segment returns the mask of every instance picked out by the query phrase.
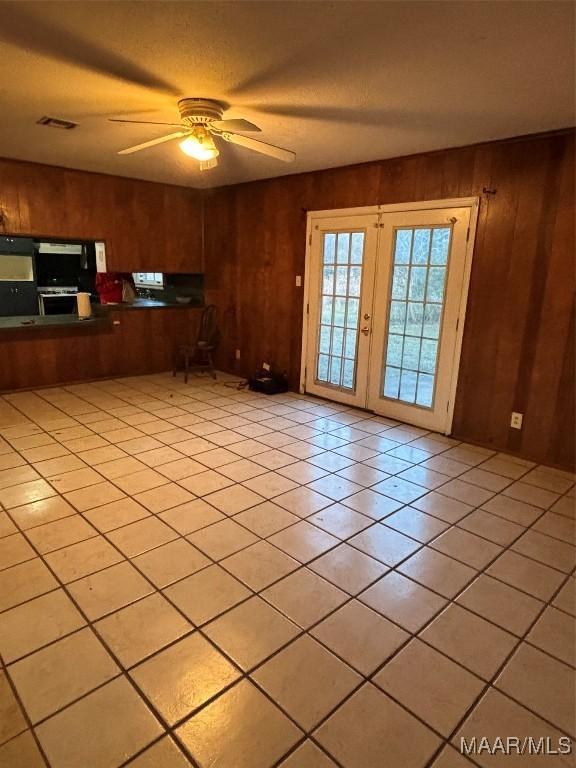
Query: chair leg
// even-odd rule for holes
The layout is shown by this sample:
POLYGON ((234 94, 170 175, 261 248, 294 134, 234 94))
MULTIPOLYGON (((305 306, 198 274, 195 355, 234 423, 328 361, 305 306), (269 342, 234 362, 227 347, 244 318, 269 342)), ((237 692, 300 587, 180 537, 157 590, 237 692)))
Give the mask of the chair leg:
POLYGON ((210 373, 213 379, 216 379, 216 374, 213 360, 212 353, 208 350, 207 355, 210 373))

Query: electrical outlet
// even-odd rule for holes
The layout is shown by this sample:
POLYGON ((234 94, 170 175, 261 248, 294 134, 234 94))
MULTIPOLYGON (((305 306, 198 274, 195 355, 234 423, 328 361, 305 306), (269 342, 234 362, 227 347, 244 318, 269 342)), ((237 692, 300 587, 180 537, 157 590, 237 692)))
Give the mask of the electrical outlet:
POLYGON ((235 358, 236 360, 240 360, 241 358, 241 351, 240 349, 236 349, 235 354, 235 358))
POLYGON ((265 371, 270 371, 271 367, 269 363, 263 362, 262 366, 265 371))
POLYGON ((301 287, 302 283, 302 277, 299 275, 297 275, 295 279, 295 283, 296 287, 301 287))
POLYGON ((512 411, 510 423, 510 427, 518 430, 522 429, 523 413, 513 412, 512 411))

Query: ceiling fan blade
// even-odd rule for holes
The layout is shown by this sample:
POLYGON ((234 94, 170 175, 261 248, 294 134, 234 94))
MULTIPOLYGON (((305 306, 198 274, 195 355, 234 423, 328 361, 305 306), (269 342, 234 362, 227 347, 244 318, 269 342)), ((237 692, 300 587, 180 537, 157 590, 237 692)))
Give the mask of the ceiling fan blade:
POLYGON ((190 131, 180 131, 139 144, 120 151, 117 154, 122 155, 131 154, 150 147, 189 135, 190 131))
POLYGON ((207 160, 203 161, 200 161, 199 164, 200 171, 205 171, 213 168, 217 166, 218 165, 218 161, 217 157, 212 159, 207 160))
POLYGON ((251 150, 274 158, 286 162, 293 162, 297 156, 294 152, 269 144, 244 136, 228 132, 216 133, 226 141, 251 150))
POLYGON ((174 85, 148 71, 142 66, 107 48, 90 37, 88 28, 83 36, 41 18, 35 10, 30 10, 17 3, 0 3, 0 40, 30 53, 36 53, 51 59, 75 66, 129 83, 173 95, 178 95, 179 91, 174 85))
POLYGON ((258 126, 244 119, 230 119, 228 120, 222 120, 212 121, 210 126, 222 131, 258 132, 262 131, 258 126))
POLYGON ((161 125, 177 127, 182 127, 182 123, 177 123, 161 122, 151 121, 135 120, 116 118, 108 118, 108 121, 121 123, 142 124, 157 125, 161 125))

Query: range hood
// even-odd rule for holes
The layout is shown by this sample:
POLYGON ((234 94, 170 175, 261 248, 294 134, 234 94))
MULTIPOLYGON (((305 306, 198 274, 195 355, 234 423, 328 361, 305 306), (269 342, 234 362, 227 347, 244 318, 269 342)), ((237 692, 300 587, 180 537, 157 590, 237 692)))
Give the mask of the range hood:
POLYGON ((38 254, 56 254, 79 255, 83 254, 83 248, 82 244, 66 243, 40 242, 38 245, 38 254))

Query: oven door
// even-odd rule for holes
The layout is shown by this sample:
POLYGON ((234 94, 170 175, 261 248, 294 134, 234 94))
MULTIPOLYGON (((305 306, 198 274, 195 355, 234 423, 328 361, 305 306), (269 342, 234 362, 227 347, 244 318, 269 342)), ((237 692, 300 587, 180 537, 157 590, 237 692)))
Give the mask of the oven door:
POLYGON ((77 302, 76 295, 63 294, 55 294, 51 295, 43 294, 39 294, 40 304, 40 308, 41 314, 48 315, 55 315, 74 314, 77 310, 77 302))

